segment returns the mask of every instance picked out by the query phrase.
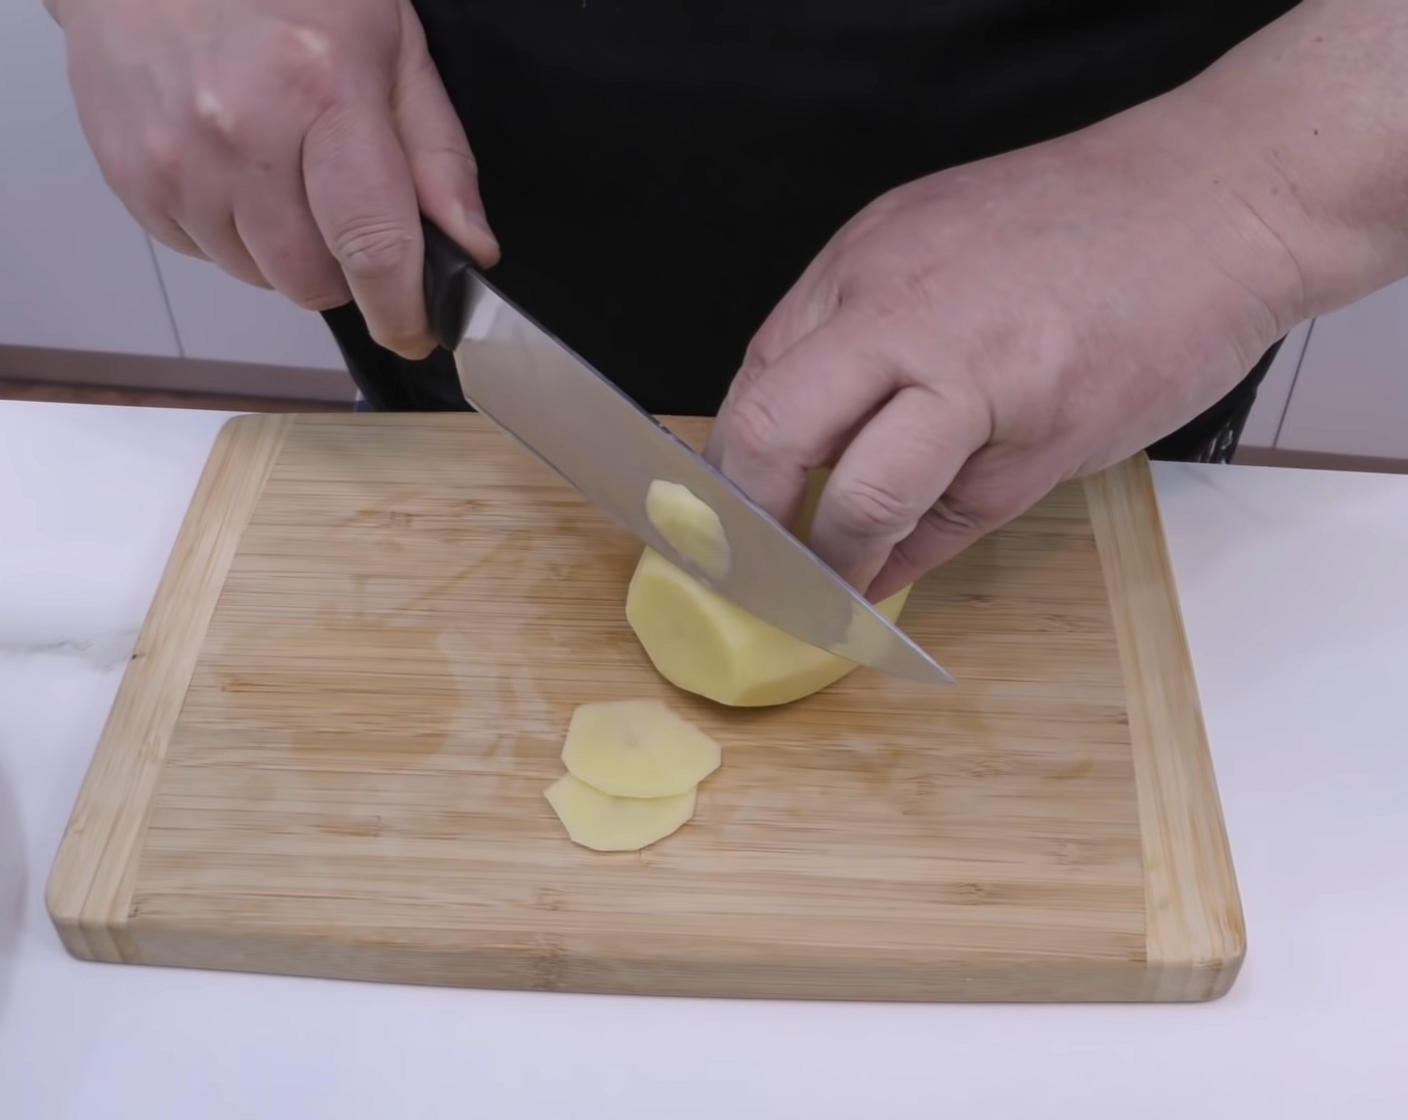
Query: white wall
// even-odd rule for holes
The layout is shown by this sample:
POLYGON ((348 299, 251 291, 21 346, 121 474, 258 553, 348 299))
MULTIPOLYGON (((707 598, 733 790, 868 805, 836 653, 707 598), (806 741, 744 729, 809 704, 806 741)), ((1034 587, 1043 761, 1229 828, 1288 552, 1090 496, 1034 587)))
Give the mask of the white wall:
POLYGON ((178 348, 148 240, 106 186, 81 132, 67 83, 61 33, 38 0, 4 0, 0 5, 0 344, 177 356, 178 348))

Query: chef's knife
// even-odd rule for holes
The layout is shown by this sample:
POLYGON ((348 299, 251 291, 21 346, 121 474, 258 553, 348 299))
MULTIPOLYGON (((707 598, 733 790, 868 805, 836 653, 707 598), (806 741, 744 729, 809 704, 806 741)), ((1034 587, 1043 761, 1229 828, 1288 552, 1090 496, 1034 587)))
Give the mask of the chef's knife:
POLYGON ((948 673, 790 533, 694 451, 499 291, 465 253, 429 221, 425 221, 425 293, 431 322, 439 343, 453 353, 465 400, 551 468, 617 524, 746 611, 805 642, 856 663, 924 682, 952 683, 948 673), (647 516, 647 493, 656 479, 680 484, 710 507, 721 521, 729 558, 726 571, 707 571, 663 537, 647 516))

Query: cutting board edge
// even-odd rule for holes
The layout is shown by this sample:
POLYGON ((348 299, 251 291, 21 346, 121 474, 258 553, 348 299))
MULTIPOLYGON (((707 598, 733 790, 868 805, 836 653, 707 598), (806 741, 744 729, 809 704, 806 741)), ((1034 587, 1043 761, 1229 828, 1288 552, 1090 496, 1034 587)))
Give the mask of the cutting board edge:
POLYGON ((294 418, 290 415, 251 414, 232 417, 219 429, 195 488, 93 754, 50 869, 45 892, 45 907, 65 949, 77 959, 118 962, 132 961, 136 954, 125 933, 137 868, 158 775, 227 572, 294 418), (217 511, 209 523, 199 515, 204 510, 217 511))
POLYGON ((123 925, 137 963, 161 967, 403 985, 564 994, 830 1002, 1015 1003, 1184 1003, 1212 1001, 1227 993, 1226 973, 1213 974, 1197 966, 1053 956, 1022 960, 930 959, 923 970, 907 959, 866 967, 855 962, 801 960, 791 970, 772 959, 732 962, 669 958, 621 959, 563 952, 551 939, 536 938, 533 947, 507 943, 498 949, 446 950, 337 942, 315 937, 279 936, 223 926, 219 929, 147 925, 139 918, 123 925))
POLYGON ((1230 990, 1240 972, 1247 950, 1245 920, 1194 669, 1148 456, 1143 451, 1085 481, 1092 524, 1105 575, 1125 683, 1144 861, 1147 951, 1151 1000, 1215 997, 1230 990))

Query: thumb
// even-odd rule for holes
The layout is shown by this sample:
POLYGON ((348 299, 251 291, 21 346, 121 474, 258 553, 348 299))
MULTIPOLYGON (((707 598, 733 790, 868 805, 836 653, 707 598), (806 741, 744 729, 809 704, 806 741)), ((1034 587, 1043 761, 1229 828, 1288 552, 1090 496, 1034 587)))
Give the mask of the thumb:
POLYGON ((423 213, 486 269, 498 262, 501 250, 486 218, 478 184, 478 168, 463 127, 427 50, 422 27, 412 11, 404 16, 404 39, 392 101, 392 112, 423 213))

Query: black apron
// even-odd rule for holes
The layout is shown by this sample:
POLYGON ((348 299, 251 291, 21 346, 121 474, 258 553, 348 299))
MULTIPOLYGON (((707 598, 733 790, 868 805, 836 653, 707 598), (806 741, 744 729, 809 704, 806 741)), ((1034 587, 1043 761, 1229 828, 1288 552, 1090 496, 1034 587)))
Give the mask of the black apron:
MULTIPOLYGON (((754 331, 836 229, 878 195, 916 177, 1078 130, 1185 82, 1247 36, 1296 5, 1290 0, 415 0, 436 63, 478 158, 485 207, 504 254, 493 276, 501 288, 652 413, 715 415, 754 331)), ((355 304, 325 314, 369 406, 385 410, 465 409, 450 355, 441 351, 421 362, 405 362, 372 343, 355 304)), ((1149 451, 1158 458, 1226 460, 1275 348, 1228 397, 1149 451)))

